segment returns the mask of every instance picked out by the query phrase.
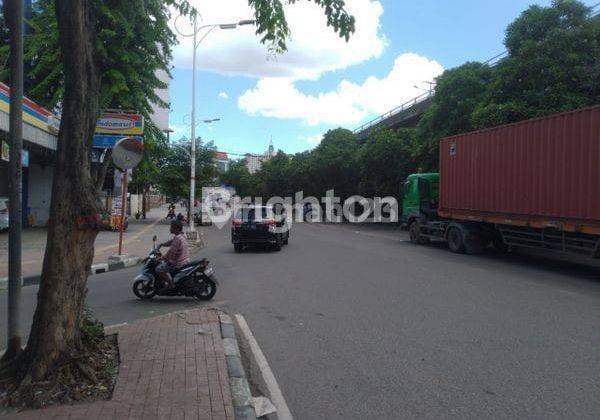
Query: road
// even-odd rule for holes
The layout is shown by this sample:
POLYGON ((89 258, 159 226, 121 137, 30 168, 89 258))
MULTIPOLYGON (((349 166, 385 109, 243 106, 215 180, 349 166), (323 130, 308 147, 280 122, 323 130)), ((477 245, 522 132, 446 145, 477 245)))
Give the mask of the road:
MULTIPOLYGON (((495 254, 480 256, 454 255, 441 246, 415 246, 406 241, 406 234, 372 227, 306 224, 294 226, 289 245, 280 252, 253 251, 235 255, 226 230, 207 229, 208 248, 203 252, 213 261, 222 283, 214 302, 210 303, 233 313, 244 314, 274 372, 292 413, 299 419, 399 419, 564 418, 591 419, 600 417, 600 270, 598 265, 590 266, 532 256, 495 254)), ((89 305, 107 325, 199 305, 190 299, 156 299, 148 303, 135 300, 129 289, 134 269, 94 276, 90 281, 89 305)), ((29 323, 37 287, 26 287, 24 292, 25 322, 29 323)), ((0 311, 6 313, 5 292, 0 300, 0 311)), ((5 319, 0 326, 5 341, 5 319)))

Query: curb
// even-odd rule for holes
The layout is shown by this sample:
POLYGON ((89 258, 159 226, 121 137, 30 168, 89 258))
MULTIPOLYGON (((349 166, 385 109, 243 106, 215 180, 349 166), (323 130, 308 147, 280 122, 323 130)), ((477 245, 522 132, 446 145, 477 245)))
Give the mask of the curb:
MULTIPOLYGON (((139 257, 132 257, 119 261, 95 264, 90 267, 90 275, 99 274, 131 267, 139 264, 143 259, 139 257)), ((39 284, 41 275, 36 275, 23 277, 22 286, 30 286, 39 284)), ((0 279, 0 290, 8 288, 8 278, 6 277, 0 279)))
POLYGON ((219 317, 221 333, 223 340, 227 368, 234 411, 235 420, 256 420, 257 418, 254 409, 251 404, 252 398, 249 386, 241 360, 239 348, 232 319, 229 315, 220 312, 219 317))

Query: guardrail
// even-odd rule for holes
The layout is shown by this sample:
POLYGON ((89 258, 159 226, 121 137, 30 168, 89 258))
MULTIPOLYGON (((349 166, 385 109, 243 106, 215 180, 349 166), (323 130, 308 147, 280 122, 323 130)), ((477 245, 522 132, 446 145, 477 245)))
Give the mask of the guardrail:
POLYGON ((377 124, 380 122, 416 105, 433 96, 434 96, 435 92, 433 89, 420 95, 381 115, 372 120, 365 123, 353 131, 356 134, 377 124))

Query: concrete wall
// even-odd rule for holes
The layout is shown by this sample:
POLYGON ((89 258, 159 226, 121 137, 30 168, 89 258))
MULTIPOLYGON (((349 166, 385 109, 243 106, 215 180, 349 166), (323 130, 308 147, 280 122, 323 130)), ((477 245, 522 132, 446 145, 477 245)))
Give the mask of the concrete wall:
POLYGON ((44 166, 37 164, 31 164, 29 168, 28 197, 28 206, 30 210, 29 214, 33 217, 34 226, 46 226, 49 216, 53 174, 53 167, 48 165, 44 166))

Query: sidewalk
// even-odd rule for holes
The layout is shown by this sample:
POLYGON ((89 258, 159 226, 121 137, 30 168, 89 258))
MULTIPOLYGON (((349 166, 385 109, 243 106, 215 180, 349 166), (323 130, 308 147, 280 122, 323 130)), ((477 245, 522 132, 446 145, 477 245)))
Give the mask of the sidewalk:
MULTIPOLYGON (((146 220, 136 220, 134 216, 129 218, 129 228, 124 234, 123 247, 124 253, 137 256, 145 256, 151 246, 151 239, 154 234, 158 235, 160 241, 168 239, 168 222, 164 220, 167 213, 166 205, 148 211, 146 220)), ((22 259, 23 277, 35 276, 40 274, 46 245, 47 230, 43 228, 30 228, 23 230, 22 243, 22 259)), ((119 233, 111 231, 102 231, 98 234, 95 244, 94 264, 107 262, 109 256, 117 254, 119 233)), ((8 277, 8 233, 1 233, 0 238, 0 278, 8 277)))
POLYGON ((11 420, 42 419, 69 419, 79 418, 88 420, 103 419, 163 419, 226 420, 235 418, 225 353, 217 311, 202 308, 148 319, 131 324, 107 329, 107 333, 117 333, 121 361, 117 380, 111 400, 87 404, 73 405, 26 411, 6 417, 11 420))

